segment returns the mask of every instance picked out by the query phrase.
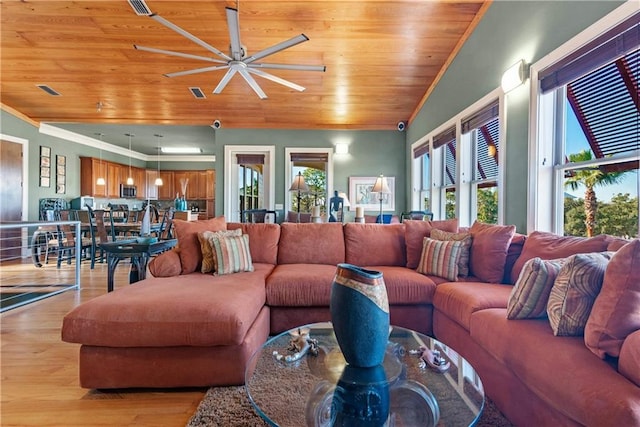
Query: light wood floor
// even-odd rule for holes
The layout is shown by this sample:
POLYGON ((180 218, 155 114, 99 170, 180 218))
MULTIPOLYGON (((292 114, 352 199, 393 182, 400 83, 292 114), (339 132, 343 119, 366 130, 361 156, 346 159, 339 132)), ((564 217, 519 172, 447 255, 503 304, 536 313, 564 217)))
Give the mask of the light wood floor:
MULTIPOLYGON (((61 342, 60 333, 63 316, 73 308, 83 302, 106 293, 106 264, 97 264, 93 271, 83 263, 81 269, 81 290, 70 290, 43 300, 21 307, 0 314, 1 345, 0 350, 1 374, 0 387, 0 426, 184 426, 193 414, 204 395, 205 389, 169 390, 121 390, 108 392, 83 389, 78 386, 78 359, 79 345, 61 342)), ((9 282, 16 274, 23 275, 26 281, 50 283, 51 277, 73 280, 73 268, 57 270, 54 263, 41 268, 26 263, 18 266, 0 266, 0 283, 9 282)), ((128 264, 118 265, 115 287, 128 286, 128 264)))

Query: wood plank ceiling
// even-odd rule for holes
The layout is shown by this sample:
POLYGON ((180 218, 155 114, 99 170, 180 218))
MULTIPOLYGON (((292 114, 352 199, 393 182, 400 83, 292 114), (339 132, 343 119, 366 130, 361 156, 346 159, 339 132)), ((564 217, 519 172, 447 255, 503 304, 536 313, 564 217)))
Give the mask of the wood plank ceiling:
POLYGON ((218 71, 168 78, 162 74, 213 65, 207 62, 135 50, 133 44, 212 57, 206 50, 148 17, 136 15, 127 1, 20 1, 4 0, 1 5, 1 91, 3 104, 38 122, 137 124, 209 125, 217 118, 228 128, 319 129, 394 129, 399 121, 408 121, 428 95, 429 89, 444 71, 486 10, 490 1, 384 1, 380 0, 328 1, 323 0, 283 1, 145 1, 151 10, 222 51, 228 52, 229 38, 225 14, 225 6, 238 7, 241 40, 251 54, 302 33, 309 37, 309 41, 266 58, 264 62, 326 66, 326 72, 266 70, 307 88, 302 93, 259 77, 255 78, 269 98, 261 100, 238 74, 233 78, 221 94, 211 94, 226 71, 218 71), (200 87, 207 99, 195 99, 188 87, 200 87), (62 96, 52 96, 37 88, 41 84, 48 85, 62 96))

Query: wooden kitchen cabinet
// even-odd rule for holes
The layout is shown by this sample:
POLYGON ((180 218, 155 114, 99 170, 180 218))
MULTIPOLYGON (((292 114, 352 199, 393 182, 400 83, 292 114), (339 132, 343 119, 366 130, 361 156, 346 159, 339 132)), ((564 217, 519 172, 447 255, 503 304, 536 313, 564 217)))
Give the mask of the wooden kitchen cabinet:
POLYGON ((97 159, 89 157, 80 157, 80 170, 81 174, 80 185, 80 194, 96 197, 107 197, 107 162, 97 159), (102 177, 105 181, 105 185, 97 185, 97 178, 102 177))
POLYGON ((124 179, 126 180, 126 176, 128 172, 128 168, 123 171, 122 165, 114 163, 107 163, 107 197, 120 198, 120 185, 123 181, 122 175, 125 175, 124 179))
POLYGON ((157 170, 146 170, 145 173, 146 182, 145 183, 145 189, 144 198, 152 200, 158 200, 159 187, 155 185, 155 180, 159 175, 157 170))
POLYGON ((163 186, 158 187, 158 200, 174 200, 176 191, 174 191, 174 171, 160 171, 160 176, 163 181, 163 186))
POLYGON ((215 199, 215 189, 216 179, 215 170, 205 170, 204 173, 204 179, 205 183, 204 186, 205 190, 204 197, 206 199, 215 199))

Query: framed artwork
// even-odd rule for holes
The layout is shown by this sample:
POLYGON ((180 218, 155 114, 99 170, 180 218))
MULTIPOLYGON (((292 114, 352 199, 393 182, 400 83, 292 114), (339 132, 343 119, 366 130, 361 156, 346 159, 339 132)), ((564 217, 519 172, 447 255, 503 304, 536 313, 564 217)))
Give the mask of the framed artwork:
POLYGON ((39 185, 42 187, 50 187, 51 167, 51 148, 46 146, 40 146, 40 171, 39 175, 40 179, 39 185))
POLYGON ((65 194, 66 190, 66 156, 62 155, 56 155, 56 194, 65 194))
MULTIPOLYGON (((376 181, 377 177, 349 177, 349 193, 350 209, 354 209, 361 206, 364 210, 371 210, 375 211, 380 209, 380 205, 379 194, 371 191, 376 181)), ((381 195, 383 196, 382 207, 384 211, 395 211, 395 177, 390 177, 386 177, 390 193, 381 195)))

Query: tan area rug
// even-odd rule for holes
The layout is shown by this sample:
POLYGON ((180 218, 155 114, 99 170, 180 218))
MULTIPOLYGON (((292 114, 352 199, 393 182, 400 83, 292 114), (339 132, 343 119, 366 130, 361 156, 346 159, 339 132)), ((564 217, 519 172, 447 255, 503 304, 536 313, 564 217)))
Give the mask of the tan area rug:
MULTIPOLYGON (((214 387, 209 389, 194 415, 188 423, 187 427, 205 426, 236 427, 251 427, 268 425, 257 414, 249 400, 243 385, 233 387, 214 387)), ((500 412, 491 401, 487 400, 482 414, 477 426, 484 427, 511 427, 512 425, 500 412)), ((304 423, 304 418, 302 414, 300 426, 304 423)))

